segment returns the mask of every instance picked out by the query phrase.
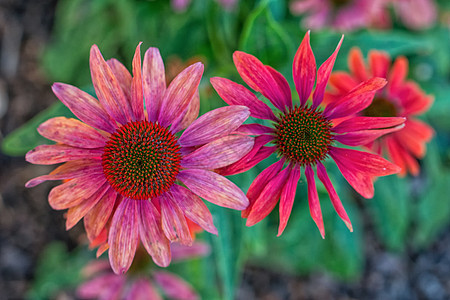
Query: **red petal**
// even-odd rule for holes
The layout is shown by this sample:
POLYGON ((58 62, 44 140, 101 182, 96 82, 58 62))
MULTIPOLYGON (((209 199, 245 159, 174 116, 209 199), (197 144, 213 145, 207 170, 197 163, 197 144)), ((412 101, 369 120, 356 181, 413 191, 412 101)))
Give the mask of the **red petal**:
POLYGON ((308 199, 310 210, 311 215, 319 230, 321 234, 322 238, 325 238, 325 231, 322 216, 320 204, 315 182, 314 176, 314 172, 309 164, 306 167, 305 173, 307 181, 308 189, 308 199))
POLYGON ((316 74, 316 67, 315 58, 312 50, 310 44, 310 30, 305 35, 302 42, 297 51, 294 58, 293 65, 293 77, 297 92, 300 98, 301 105, 305 104, 309 97, 313 88, 316 74))
POLYGON ((301 174, 299 169, 301 168, 293 167, 290 172, 286 183, 282 191, 280 199, 279 209, 280 221, 277 236, 280 236, 283 232, 286 226, 291 213, 292 207, 294 202, 297 185, 301 174))

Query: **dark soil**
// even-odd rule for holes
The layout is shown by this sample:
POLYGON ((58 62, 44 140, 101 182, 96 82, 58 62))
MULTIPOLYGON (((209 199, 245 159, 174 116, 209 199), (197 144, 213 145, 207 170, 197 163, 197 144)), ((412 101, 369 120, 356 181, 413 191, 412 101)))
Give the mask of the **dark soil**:
MULTIPOLYGON (((359 281, 351 283, 342 283, 325 274, 316 274, 306 277, 300 277, 249 266, 245 270, 243 280, 236 297, 243 300, 260 299, 272 300, 282 299, 450 299, 450 228, 431 246, 421 253, 393 254, 382 249, 372 231, 368 231, 366 246, 367 258, 364 275, 359 281)), ((65 232, 63 212, 51 210, 46 199, 51 187, 48 183, 29 190, 24 187, 24 183, 30 178, 49 172, 53 167, 31 165, 25 162, 23 157, 14 158, 0 154, 0 299, 23 299, 33 279, 37 259, 47 244, 56 240, 62 241, 68 245, 69 249, 77 245, 81 234, 80 228, 65 232)), ((56 101, 48 82, 39 67, 39 57, 44 46, 49 40, 57 0, 1 0, 0 8, 0 138, 26 122, 37 113, 56 101)))

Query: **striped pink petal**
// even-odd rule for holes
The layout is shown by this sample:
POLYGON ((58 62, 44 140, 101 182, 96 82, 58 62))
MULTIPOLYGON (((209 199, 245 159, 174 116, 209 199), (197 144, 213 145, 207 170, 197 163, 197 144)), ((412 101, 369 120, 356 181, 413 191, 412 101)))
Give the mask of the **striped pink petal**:
POLYGON ((310 210, 311 215, 319 230, 321 234, 322 238, 325 238, 325 231, 322 216, 320 204, 314 177, 314 172, 310 165, 307 165, 305 171, 307 181, 308 189, 308 199, 310 210))
POLYGON ((212 215, 207 207, 199 197, 188 189, 176 184, 171 187, 171 192, 173 196, 173 201, 181 208, 185 215, 189 219, 197 224, 205 230, 213 234, 218 234, 217 230, 213 223, 212 215))
POLYGON ((132 64, 133 71, 133 75, 131 87, 131 107, 132 119, 136 121, 137 120, 145 120, 144 109, 143 86, 142 72, 141 63, 141 56, 140 47, 142 43, 141 41, 137 47, 134 56, 132 64))
POLYGON ((183 245, 190 246, 193 242, 187 222, 182 210, 180 208, 172 199, 172 196, 168 193, 164 193, 159 197, 160 201, 161 212, 162 228, 167 238, 172 242, 179 242, 183 245))
POLYGON ((241 125, 248 117, 250 113, 248 108, 244 106, 235 106, 222 107, 208 112, 197 119, 184 131, 178 141, 182 147, 196 146, 208 143, 218 138, 228 135, 241 125))
POLYGON ((289 106, 289 99, 285 99, 285 92, 283 89, 273 77, 270 70, 266 68, 266 66, 254 56, 240 51, 235 51, 233 54, 233 60, 238 72, 244 81, 254 90, 261 93, 265 97, 270 100, 273 105, 282 111, 286 111, 285 106, 289 106))
POLYGON ((87 199, 97 191, 106 181, 106 179, 103 174, 89 174, 85 176, 72 179, 62 184, 55 187, 50 191, 48 199, 50 206, 54 209, 59 210, 68 208, 79 204, 83 201, 87 199))
POLYGON ((39 126, 37 130, 45 138, 64 144, 71 146, 83 148, 96 148, 103 147, 106 143, 106 138, 93 128, 78 120, 61 117, 55 117, 46 121, 39 126))
POLYGON ((288 178, 282 190, 280 199, 279 210, 280 221, 277 236, 280 236, 283 232, 286 226, 290 216, 294 202, 297 185, 301 175, 299 167, 292 167, 292 169, 290 170, 288 178))
POLYGON ((138 200, 139 220, 139 232, 142 243, 147 251, 152 256, 154 263, 161 267, 165 267, 169 265, 171 260, 171 255, 169 241, 166 237, 161 227, 161 215, 154 205, 149 200, 138 200))
POLYGON ((170 129, 172 133, 176 133, 188 127, 193 122, 197 119, 199 112, 200 107, 200 103, 199 92, 197 91, 192 98, 188 106, 182 114, 173 122, 171 127, 170 129))
POLYGON ((273 120, 271 121, 276 121, 277 119, 270 108, 270 107, 260 100, 251 92, 243 86, 225 78, 214 77, 210 79, 210 81, 214 88, 222 99, 229 105, 238 105, 247 106, 250 110, 250 115, 255 118, 273 120))
POLYGON ((105 182, 95 193, 88 198, 83 201, 79 204, 71 207, 68 210, 66 218, 66 230, 70 229, 78 223, 97 203, 103 198, 110 188, 109 184, 105 182))
POLYGON ((100 160, 96 159, 84 159, 80 160, 70 161, 65 163, 54 170, 48 175, 44 175, 31 179, 25 185, 28 189, 48 180, 57 180, 70 179, 83 176, 87 174, 103 174, 103 168, 100 160))
POLYGON ((107 63, 114 75, 118 81, 121 88, 125 95, 128 100, 131 99, 131 93, 132 77, 130 73, 127 69, 121 62, 114 58, 112 58, 107 60, 107 63))
POLYGON ((53 92, 60 100, 67 107, 83 122, 91 126, 111 133, 115 131, 117 127, 115 123, 95 98, 83 91, 71 85, 60 83, 53 83, 52 88, 53 92))
MULTIPOLYGON (((292 108, 293 106, 291 91, 289 84, 284 76, 279 72, 270 66, 266 65, 265 67, 270 73, 276 82, 278 86, 278 89, 282 92, 283 96, 282 94, 283 105, 289 107, 287 108, 292 108)), ((286 111, 285 109, 282 111, 286 111)))
POLYGON ((346 133, 342 135, 334 135, 334 139, 345 145, 354 146, 366 145, 371 142, 383 135, 398 131, 406 126, 402 124, 395 127, 385 129, 371 130, 363 130, 346 133))
POLYGON ((190 285, 185 281, 179 277, 171 273, 162 271, 158 271, 154 273, 154 278, 157 283, 161 288, 167 297, 179 300, 198 300, 199 297, 190 285))
POLYGON ((203 72, 204 68, 203 64, 199 62, 192 65, 185 69, 174 78, 165 92, 157 120, 158 120, 162 127, 166 127, 173 123, 178 117, 188 106, 192 98, 197 91, 203 72))
POLYGON ((150 299, 155 300, 163 300, 157 291, 146 278, 138 278, 133 284, 127 294, 125 300, 146 300, 150 299))
POLYGON ((53 145, 42 145, 38 146, 34 149, 28 152, 25 157, 26 161, 35 164, 39 164, 48 165, 60 163, 68 161, 81 159, 92 158, 96 158, 100 159, 103 153, 103 149, 86 149, 73 147, 59 144, 53 145))
POLYGON ((146 52, 144 56, 143 69, 143 89, 145 101, 146 108, 148 113, 148 117, 149 121, 154 122, 156 121, 159 114, 162 102, 162 99, 166 90, 166 84, 164 64, 158 48, 149 48, 146 52))
POLYGON ((183 157, 181 164, 182 168, 206 169, 211 170, 227 166, 239 160, 252 149, 254 142, 254 138, 248 136, 238 135, 229 135, 213 141, 203 146, 191 153, 183 157))
POLYGON ((313 99, 312 108, 314 109, 318 107, 322 102, 327 84, 332 70, 335 62, 336 57, 342 43, 344 37, 343 34, 335 50, 331 56, 319 67, 317 74, 317 82, 315 90, 313 94, 313 99))
POLYGON ((328 176, 325 168, 322 163, 319 162, 317 165, 317 173, 318 177, 320 180, 324 185, 328 193, 333 206, 336 211, 341 219, 342 219, 351 232, 353 231, 353 228, 349 218, 343 206, 341 201, 334 188, 328 176))
POLYGON ((259 222, 263 219, 273 210, 277 203, 280 198, 283 188, 289 175, 289 168, 285 168, 271 179, 265 186, 253 204, 247 219, 246 224, 248 226, 252 226, 259 222))
POLYGON ((109 247, 109 260, 114 273, 119 274, 125 273, 129 268, 134 258, 139 239, 138 222, 139 215, 138 214, 138 201, 132 199, 124 198, 117 208, 112 219, 108 240, 109 247))
POLYGON ((251 123, 253 124, 244 124, 237 128, 233 133, 241 134, 254 135, 262 135, 268 133, 275 133, 275 131, 273 128, 259 124, 255 123, 251 123))
POLYGON ((246 208, 249 203, 247 198, 243 192, 232 182, 219 174, 207 170, 197 169, 189 169, 183 170, 178 174, 178 179, 182 181, 191 191, 208 201, 217 205, 238 210, 242 210, 246 208))
POLYGON ((300 98, 300 102, 302 106, 306 103, 310 95, 313 88, 316 75, 316 67, 315 58, 310 45, 310 30, 305 35, 302 42, 297 51, 294 58, 293 67, 293 77, 297 92, 300 98))
POLYGON ((352 132, 356 131, 372 129, 380 129, 393 127, 404 123, 407 118, 399 117, 353 117, 340 123, 332 129, 333 132, 338 133, 352 132))
POLYGON ((117 199, 118 195, 116 191, 111 187, 103 196, 101 200, 93 207, 89 211, 84 218, 84 224, 87 235, 90 241, 92 241, 99 236, 102 231, 106 225, 110 217, 117 199))
POLYGON ((131 108, 121 87, 117 79, 111 69, 106 62, 100 52, 97 46, 93 45, 90 52, 90 65, 92 81, 98 98, 103 107, 113 119, 121 124, 125 124, 131 120, 131 108))

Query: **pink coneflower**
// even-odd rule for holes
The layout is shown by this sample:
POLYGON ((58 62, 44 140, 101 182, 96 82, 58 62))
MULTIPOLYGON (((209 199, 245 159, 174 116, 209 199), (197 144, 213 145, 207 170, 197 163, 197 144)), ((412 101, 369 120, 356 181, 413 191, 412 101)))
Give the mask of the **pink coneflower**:
POLYGON ((305 28, 320 29, 330 27, 335 29, 348 31, 355 30, 362 28, 373 27, 379 27, 378 24, 385 24, 379 21, 386 20, 385 11, 381 9, 380 0, 293 0, 290 5, 291 14, 303 16, 302 24, 305 28))
POLYGON ((420 169, 417 159, 424 157, 426 150, 426 143, 433 137, 433 130, 430 126, 414 117, 427 111, 433 102, 433 98, 425 93, 415 82, 406 79, 408 72, 408 60, 402 56, 398 57, 391 66, 391 57, 387 53, 380 51, 371 51, 368 56, 369 66, 365 65, 361 51, 357 48, 353 48, 350 52, 348 60, 350 72, 334 72, 330 78, 330 83, 334 90, 327 94, 327 100, 332 101, 340 98, 362 82, 373 76, 388 78, 388 85, 377 92, 371 105, 357 114, 361 116, 376 117, 406 117, 405 125, 403 129, 384 136, 365 144, 368 148, 380 154, 386 153, 393 162, 402 168, 399 175, 404 176, 408 172, 414 175, 419 175, 420 169))
POLYGON ((386 4, 386 11, 389 7, 390 3, 394 9, 395 14, 406 27, 417 30, 429 28, 431 26, 435 23, 437 18, 436 5, 433 0, 384 0, 386 4))
POLYGON ((240 210, 247 208, 248 199, 238 187, 226 178, 211 171, 237 161, 253 147, 253 138, 231 133, 249 117, 249 109, 243 106, 218 108, 205 114, 196 120, 199 110, 198 86, 203 72, 203 65, 199 62, 183 70, 166 88, 164 65, 158 49, 148 48, 141 68, 140 44, 137 48, 133 61, 133 76, 115 59, 105 61, 96 45, 91 48, 90 64, 93 83, 99 101, 88 94, 70 85, 59 83, 53 85, 54 94, 82 121, 60 117, 48 120, 39 126, 38 131, 45 137, 58 143, 54 145, 42 145, 26 154, 27 161, 37 164, 53 164, 66 162, 49 174, 32 179, 25 186, 31 187, 47 180, 71 179, 52 189, 49 195, 49 203, 53 209, 68 209, 66 227, 70 230, 83 216, 88 238, 99 245, 107 238, 107 243, 102 250, 109 248, 109 256, 113 270, 117 273, 125 272, 131 264, 139 239, 158 265, 167 266, 170 261, 169 241, 190 245, 192 240, 187 221, 191 220, 210 233, 217 234, 210 212, 200 197, 217 205, 240 210), (175 135, 185 128, 181 136, 175 135))
MULTIPOLYGON (((77 296, 81 299, 98 299, 119 300, 124 299, 137 300, 141 299, 144 300, 149 299, 158 300, 163 298, 160 292, 171 299, 184 300, 190 300, 199 299, 199 296, 189 283, 177 275, 161 269, 154 265, 149 267, 144 257, 136 261, 131 268, 130 274, 123 274, 117 275, 113 273, 107 261, 101 260, 90 262, 83 270, 83 274, 88 280, 78 287, 77 292, 77 296), (141 264, 135 266, 136 262, 141 264)), ((205 256, 209 253, 209 248, 207 244, 196 242, 190 247, 173 245, 173 261, 180 262, 184 260, 205 256)))
POLYGON ((313 89, 316 73, 316 63, 310 44, 309 31, 295 54, 293 65, 293 78, 300 100, 299 104, 293 104, 288 83, 281 74, 269 66, 265 66, 254 56, 239 51, 235 52, 233 58, 239 74, 250 87, 264 96, 278 109, 276 114, 263 102, 243 86, 223 78, 212 78, 211 82, 222 99, 230 105, 245 105, 249 107, 251 115, 256 118, 270 120, 272 127, 256 124, 243 125, 237 131, 256 136, 254 149, 238 162, 219 170, 222 174, 233 174, 247 170, 274 153, 279 157, 278 161, 267 168, 253 181, 247 193, 250 203, 249 207, 243 212, 243 217, 247 218, 247 225, 252 226, 266 217, 276 205, 279 199, 280 221, 278 236, 282 233, 289 218, 301 169, 304 169, 308 185, 308 198, 311 214, 323 237, 325 233, 319 200, 316 188, 314 166, 320 179, 329 193, 333 206, 351 231, 352 226, 339 198, 332 185, 323 162, 327 157, 331 157, 336 163, 342 174, 353 188, 365 198, 371 198, 374 193, 372 178, 397 173, 400 169, 378 155, 335 146, 336 142, 351 146, 363 145, 382 135, 399 129, 405 118, 386 118, 352 117, 347 121, 335 126, 334 119, 353 115, 369 106, 376 91, 385 85, 386 81, 380 78, 372 78, 357 86, 333 104, 329 105, 322 111, 319 107, 322 101, 327 83, 337 54, 341 44, 342 38, 335 51, 328 60, 324 62, 317 72, 316 88, 312 96, 312 103, 306 104, 313 89), (270 142, 271 146, 263 146, 270 142))

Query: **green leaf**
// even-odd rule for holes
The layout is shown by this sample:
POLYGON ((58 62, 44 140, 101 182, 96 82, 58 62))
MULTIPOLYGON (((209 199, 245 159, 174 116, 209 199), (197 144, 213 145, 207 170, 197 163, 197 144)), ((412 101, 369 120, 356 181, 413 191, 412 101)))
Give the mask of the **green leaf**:
POLYGON ((41 144, 48 143, 49 141, 38 134, 37 127, 43 122, 51 118, 59 116, 63 116, 71 118, 75 117, 68 108, 58 101, 45 110, 41 112, 25 124, 15 130, 5 137, 2 143, 2 151, 6 154, 12 156, 23 156, 28 151, 41 144))

